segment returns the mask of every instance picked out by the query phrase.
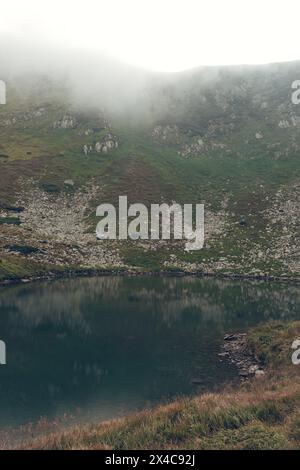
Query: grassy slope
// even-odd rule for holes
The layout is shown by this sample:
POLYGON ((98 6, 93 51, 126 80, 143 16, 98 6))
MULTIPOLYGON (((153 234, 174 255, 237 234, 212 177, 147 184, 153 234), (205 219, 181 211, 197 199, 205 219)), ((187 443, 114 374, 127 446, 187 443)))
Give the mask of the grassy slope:
POLYGON ((230 388, 222 393, 206 394, 190 399, 182 400, 144 412, 128 418, 91 426, 80 426, 63 433, 54 434, 25 443, 22 447, 26 449, 233 449, 300 449, 300 392, 299 369, 291 364, 291 343, 300 336, 300 322, 286 323, 277 322, 256 327, 248 333, 248 349, 264 362, 267 367, 267 373, 264 378, 256 379, 237 388, 230 388))
MULTIPOLYGON (((18 177, 34 177, 43 188, 52 185, 59 191, 64 191, 64 180, 73 179, 76 190, 93 178, 102 188, 102 199, 115 204, 119 195, 127 194, 130 202, 148 203, 175 200, 180 203, 204 203, 213 211, 219 211, 226 197, 229 223, 224 234, 206 249, 188 254, 180 249, 176 254, 179 261, 186 262, 218 261, 222 257, 241 262, 244 270, 249 272, 253 267, 258 271, 276 275, 286 272, 286 267, 272 256, 262 262, 249 256, 254 246, 273 252, 272 243, 283 228, 278 225, 270 236, 266 229, 267 223, 261 212, 272 206, 274 195, 281 188, 289 187, 300 178, 299 152, 300 144, 298 128, 280 129, 277 123, 299 112, 290 103, 290 86, 300 70, 299 63, 268 70, 242 70, 232 73, 225 70, 217 78, 205 81, 205 73, 198 72, 179 78, 176 85, 155 89, 151 98, 151 111, 144 120, 128 115, 122 117, 111 116, 112 130, 120 142, 119 149, 105 155, 90 155, 87 159, 82 156, 82 145, 87 141, 99 140, 108 130, 102 129, 90 138, 78 135, 78 129, 53 129, 53 122, 62 117, 65 111, 71 109, 67 90, 50 84, 46 91, 36 92, 29 87, 26 94, 12 90, 9 106, 0 108, 0 119, 10 114, 17 115, 45 106, 47 113, 39 119, 31 118, 8 127, 0 127, 0 159, 0 204, 13 204, 18 190, 18 177), (208 143, 225 144, 229 152, 208 146, 204 153, 192 158, 184 158, 177 152, 189 139, 189 131, 196 137, 206 136, 208 143), (179 126, 179 140, 155 141, 151 133, 154 125, 160 122, 179 126), (244 215, 247 219, 247 226, 241 226, 239 222, 244 215), (254 137, 260 131, 265 137, 260 141, 254 137), (234 130, 228 131, 229 124, 234 124, 234 130), (276 156, 277 151, 283 152, 280 157, 276 156), (262 103, 267 103, 267 108, 262 108, 262 103)), ((169 258, 170 249, 165 247, 150 255, 137 245, 128 243, 122 250, 125 262, 143 268, 162 268, 162 262, 169 258)), ((96 118, 90 114, 80 116, 80 128, 95 126, 96 118)), ((95 227, 95 208, 99 201, 95 201, 95 205, 90 208, 90 227, 95 227)), ((0 265, 0 276, 4 272, 0 265)))

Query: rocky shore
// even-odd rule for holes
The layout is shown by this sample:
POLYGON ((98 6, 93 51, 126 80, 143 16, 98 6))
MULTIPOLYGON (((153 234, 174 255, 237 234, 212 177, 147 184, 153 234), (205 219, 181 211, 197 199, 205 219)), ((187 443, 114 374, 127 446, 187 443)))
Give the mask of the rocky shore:
POLYGON ((200 272, 177 270, 157 270, 153 271, 149 270, 143 270, 126 267, 122 268, 118 267, 104 268, 82 268, 74 269, 72 266, 65 269, 53 270, 34 276, 9 278, 0 280, 0 286, 22 283, 26 283, 40 281, 45 281, 54 280, 62 278, 79 277, 108 276, 142 276, 165 277, 200 277, 221 279, 236 280, 263 281, 268 282, 272 281, 290 283, 300 283, 300 277, 257 275, 235 274, 226 273, 200 272))
POLYGON ((247 333, 237 333, 235 334, 226 334, 224 337, 224 342, 222 350, 223 351, 219 353, 219 357, 223 358, 229 361, 237 367, 239 374, 239 376, 243 381, 248 379, 251 377, 260 377, 264 375, 264 370, 262 366, 258 360, 250 353, 247 347, 247 333))

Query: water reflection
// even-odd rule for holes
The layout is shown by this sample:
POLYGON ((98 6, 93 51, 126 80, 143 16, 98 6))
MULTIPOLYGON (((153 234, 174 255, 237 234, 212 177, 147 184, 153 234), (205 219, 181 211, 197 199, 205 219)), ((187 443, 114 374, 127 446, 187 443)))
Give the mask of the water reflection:
POLYGON ((270 283, 187 278, 141 278, 104 277, 98 278, 61 280, 49 283, 22 285, 0 289, 0 336, 7 344, 7 366, 0 366, 0 426, 14 425, 37 419, 43 414, 51 418, 56 415, 81 409, 81 420, 108 418, 125 413, 163 399, 213 388, 234 376, 235 372, 232 367, 219 361, 218 353, 224 332, 241 329, 267 319, 288 318, 299 318, 300 290, 298 286, 270 283), (191 382, 196 377, 201 382, 197 389, 191 382))

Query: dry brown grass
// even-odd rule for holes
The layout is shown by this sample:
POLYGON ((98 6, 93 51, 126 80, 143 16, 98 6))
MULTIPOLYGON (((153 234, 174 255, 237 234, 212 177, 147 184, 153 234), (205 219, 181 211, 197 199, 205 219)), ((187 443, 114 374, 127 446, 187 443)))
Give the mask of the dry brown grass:
POLYGON ((103 423, 95 426, 77 426, 68 431, 55 433, 23 443, 21 449, 114 449, 157 448, 166 449, 173 448, 200 447, 205 442, 205 448, 211 448, 210 444, 219 432, 242 431, 251 424, 258 423, 263 431, 262 435, 277 431, 286 439, 286 446, 295 447, 299 442, 289 442, 288 437, 292 421, 296 419, 300 403, 300 383, 296 378, 286 377, 278 384, 277 379, 268 374, 264 378, 243 386, 238 390, 232 390, 223 394, 219 393, 204 394, 193 399, 179 400, 167 405, 144 411, 130 417, 103 423))

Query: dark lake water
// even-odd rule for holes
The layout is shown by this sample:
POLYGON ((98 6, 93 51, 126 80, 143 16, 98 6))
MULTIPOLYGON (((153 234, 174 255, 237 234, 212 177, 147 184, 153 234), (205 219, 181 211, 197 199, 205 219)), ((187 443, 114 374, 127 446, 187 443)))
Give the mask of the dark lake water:
POLYGON ((49 419, 65 414, 74 416, 76 421, 90 421, 116 417, 175 397, 214 389, 237 376, 235 367, 220 361, 219 354, 225 332, 244 331, 250 326, 269 319, 300 319, 300 286, 271 283, 188 278, 148 278, 104 277, 99 278, 61 280, 47 283, 38 283, 0 288, 0 339, 5 341, 7 349, 7 365, 0 365, 0 428, 34 422, 44 415, 49 419), (193 379, 199 382, 196 386, 193 379))

